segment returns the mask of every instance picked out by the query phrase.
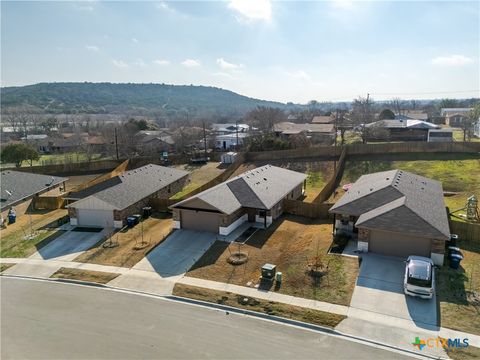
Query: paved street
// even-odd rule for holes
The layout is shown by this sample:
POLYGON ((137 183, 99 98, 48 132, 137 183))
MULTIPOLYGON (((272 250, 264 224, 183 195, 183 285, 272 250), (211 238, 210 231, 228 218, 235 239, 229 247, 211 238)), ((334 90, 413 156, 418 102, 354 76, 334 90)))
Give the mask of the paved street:
POLYGON ((223 312, 159 299, 89 287, 82 287, 66 284, 7 278, 0 278, 2 295, 1 302, 1 332, 2 340, 1 359, 62 358, 130 359, 137 358, 266 358, 379 359, 408 359, 403 355, 339 338, 235 314, 227 315, 223 312))

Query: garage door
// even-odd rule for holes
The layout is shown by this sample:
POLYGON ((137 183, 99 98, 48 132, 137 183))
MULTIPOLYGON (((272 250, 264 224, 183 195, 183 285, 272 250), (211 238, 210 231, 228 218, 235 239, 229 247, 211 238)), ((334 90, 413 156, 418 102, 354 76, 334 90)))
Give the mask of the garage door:
POLYGON ((369 251, 381 254, 393 256, 407 257, 410 255, 414 255, 430 257, 431 243, 430 239, 421 238, 403 234, 398 234, 374 230, 370 234, 370 238, 369 251))
POLYGON ((95 210, 77 209, 78 226, 106 227, 113 227, 114 222, 113 219, 113 210, 95 210))
POLYGON ((201 211, 187 210, 181 210, 181 228, 184 229, 217 233, 219 232, 219 213, 214 213, 201 211))

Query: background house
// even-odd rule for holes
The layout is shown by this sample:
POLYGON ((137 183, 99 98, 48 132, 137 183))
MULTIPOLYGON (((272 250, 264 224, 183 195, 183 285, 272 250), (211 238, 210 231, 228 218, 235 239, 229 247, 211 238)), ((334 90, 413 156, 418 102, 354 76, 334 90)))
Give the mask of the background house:
POLYGON ((168 198, 183 188, 188 180, 188 172, 171 168, 150 164, 139 168, 125 172, 118 176, 76 193, 69 194, 68 198, 70 201, 78 200, 66 206, 68 207, 71 225, 77 226, 121 228, 127 217, 134 214, 141 213, 142 208, 148 205, 150 200, 154 198, 168 198))
POLYGON ((273 221, 281 215, 283 211, 282 203, 284 199, 297 199, 303 194, 306 178, 305 174, 269 165, 267 165, 246 172, 241 175, 191 197, 172 206, 174 225, 175 229, 186 229, 211 232, 226 236, 244 223, 249 222, 252 226, 269 227, 273 221))
POLYGON ((0 207, 2 218, 5 219, 11 207, 15 210, 17 217, 25 213, 29 207, 33 198, 46 193, 54 195, 60 195, 64 191, 67 178, 23 172, 9 170, 1 171, 1 179, 0 188, 1 192, 0 207))
POLYGON ((390 170, 361 176, 329 211, 335 215, 335 229, 336 233, 344 232, 358 238, 357 246, 359 251, 367 251, 387 255, 405 257, 412 255, 431 257, 435 264, 443 265, 445 243, 450 237, 450 232, 446 208, 444 203, 442 186, 440 182, 401 170, 390 170))
POLYGON ((445 117, 445 124, 450 126, 453 127, 462 127, 464 122, 464 121, 468 120, 469 114, 472 109, 470 108, 442 108, 441 111, 441 115, 445 117))
POLYGON ((381 120, 364 125, 369 130, 367 139, 370 141, 427 141, 429 130, 434 129, 439 129, 441 126, 420 120, 402 119, 397 119, 393 120, 381 120))
POLYGON ((276 136, 281 138, 287 141, 291 136, 298 135, 305 135, 312 143, 321 144, 332 144, 334 140, 335 136, 334 124, 312 124, 308 123, 300 124, 288 122, 281 122, 276 124, 275 123, 273 130, 276 136))

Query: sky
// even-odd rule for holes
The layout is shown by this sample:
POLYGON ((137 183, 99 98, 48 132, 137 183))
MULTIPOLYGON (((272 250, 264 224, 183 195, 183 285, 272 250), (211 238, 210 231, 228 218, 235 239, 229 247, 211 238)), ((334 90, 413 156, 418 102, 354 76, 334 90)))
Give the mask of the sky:
POLYGON ((311 100, 324 101, 348 101, 368 93, 375 99, 410 98, 463 98, 480 96, 479 48, 480 44, 480 2, 444 1, 310 1, 233 0, 229 1, 193 1, 121 2, 106 1, 60 2, 1 2, 1 86, 27 85, 42 82, 91 82, 191 84, 221 87, 250 97, 285 102, 306 103, 311 100))

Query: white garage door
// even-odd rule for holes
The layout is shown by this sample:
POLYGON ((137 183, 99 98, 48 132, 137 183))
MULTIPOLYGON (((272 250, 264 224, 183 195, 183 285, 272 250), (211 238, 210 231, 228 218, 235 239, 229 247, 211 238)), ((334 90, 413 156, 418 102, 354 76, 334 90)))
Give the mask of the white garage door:
POLYGON ((113 227, 114 222, 113 219, 113 210, 95 210, 77 209, 78 226, 84 226, 101 227, 105 228, 106 227, 113 227))

